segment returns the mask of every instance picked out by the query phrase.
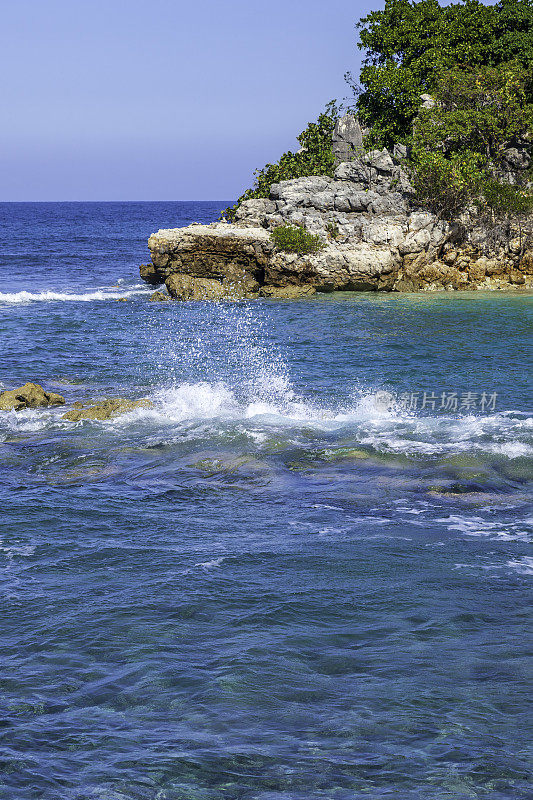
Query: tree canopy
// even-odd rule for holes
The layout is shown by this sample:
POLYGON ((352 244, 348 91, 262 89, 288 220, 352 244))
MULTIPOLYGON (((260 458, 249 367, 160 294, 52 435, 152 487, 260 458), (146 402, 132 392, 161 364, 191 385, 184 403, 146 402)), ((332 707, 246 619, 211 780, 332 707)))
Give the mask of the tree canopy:
POLYGON ((433 93, 442 73, 459 68, 494 67, 511 61, 527 70, 533 68, 533 5, 531 0, 501 0, 495 5, 485 5, 478 0, 465 0, 442 7, 437 0, 386 0, 384 10, 372 12, 358 22, 360 46, 365 52, 358 85, 351 81, 358 96, 357 109, 359 118, 371 128, 371 138, 375 144, 390 146, 396 142, 407 142, 411 134, 413 121, 419 111, 421 93, 433 93))
MULTIPOLYGON (((502 0, 489 6, 478 0, 460 0, 449 5, 442 5, 436 0, 385 0, 385 9, 371 12, 357 23, 364 58, 358 84, 347 76, 357 96, 355 111, 369 132, 364 142, 369 147, 392 147, 396 142, 410 145, 412 167, 419 197, 441 214, 451 216, 482 195, 497 208, 523 205, 525 195, 498 188, 498 165, 501 153, 511 142, 526 138, 532 141, 533 75, 533 0, 502 0), (421 96, 424 92, 435 98, 437 105, 432 109, 421 110, 421 96)), ((331 136, 340 110, 332 101, 322 114, 297 137, 302 150, 284 153, 276 163, 266 165, 255 173, 255 182, 224 215, 233 220, 237 208, 246 199, 268 197, 272 184, 282 180, 313 175, 333 175, 334 165, 331 136)))

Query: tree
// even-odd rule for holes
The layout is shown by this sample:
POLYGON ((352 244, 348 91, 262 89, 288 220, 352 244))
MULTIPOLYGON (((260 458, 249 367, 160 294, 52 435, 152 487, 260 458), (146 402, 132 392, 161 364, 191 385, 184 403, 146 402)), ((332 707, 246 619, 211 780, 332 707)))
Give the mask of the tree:
POLYGON ((366 51, 358 85, 347 76, 358 96, 357 110, 362 122, 371 127, 370 140, 373 144, 390 147, 396 142, 409 143, 413 123, 420 105, 420 94, 432 94, 442 73, 460 67, 496 66, 512 60, 524 68, 533 68, 533 12, 531 0, 502 0, 496 5, 485 5, 479 0, 468 0, 442 7, 437 0, 386 0, 384 10, 372 12, 358 22, 360 40, 359 47, 366 51))
POLYGON ((455 69, 442 73, 433 88, 435 105, 431 108, 420 109, 414 122, 411 146, 411 162, 414 186, 419 200, 443 217, 451 218, 458 215, 472 202, 490 207, 494 213, 521 214, 527 212, 529 192, 521 185, 514 187, 497 179, 506 174, 506 150, 512 144, 525 144, 533 128, 533 104, 529 102, 531 74, 514 63, 493 67, 484 66, 477 69, 455 69))

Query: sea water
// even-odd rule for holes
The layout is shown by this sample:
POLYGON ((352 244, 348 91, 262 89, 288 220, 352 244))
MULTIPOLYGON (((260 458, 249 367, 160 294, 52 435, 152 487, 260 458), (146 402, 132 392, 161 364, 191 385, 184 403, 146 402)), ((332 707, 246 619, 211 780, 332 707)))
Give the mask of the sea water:
POLYGON ((12 800, 354 800, 445 800, 529 798, 531 741, 528 724, 531 577, 533 412, 530 394, 532 302, 527 294, 320 294, 300 302, 152 303, 137 266, 148 259, 146 237, 156 229, 214 220, 227 203, 3 204, 0 208, 3 234, 0 270, 1 386, 8 389, 30 380, 64 395, 68 404, 110 397, 149 398, 153 404, 107 421, 65 422, 62 408, 1 413, 0 797, 12 800))

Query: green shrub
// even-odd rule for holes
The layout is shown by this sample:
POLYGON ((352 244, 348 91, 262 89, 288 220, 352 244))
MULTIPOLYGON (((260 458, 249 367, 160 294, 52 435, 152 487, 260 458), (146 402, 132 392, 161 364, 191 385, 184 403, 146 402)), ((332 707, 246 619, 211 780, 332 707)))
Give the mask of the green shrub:
POLYGON ((530 214, 533 210, 533 194, 527 188, 523 187, 506 184, 493 180, 489 180, 482 187, 483 200, 495 217, 524 217, 530 214))
POLYGON ((485 174, 482 168, 482 158, 477 154, 469 151, 446 156, 439 152, 432 152, 424 150, 418 150, 413 153, 413 168, 411 178, 418 202, 443 219, 452 219, 461 214, 477 194, 485 174))
POLYGON ((485 216, 486 223, 491 231, 491 240, 498 244, 508 241, 511 235, 513 224, 518 227, 520 255, 523 255, 526 246, 531 246, 533 238, 533 227, 531 223, 531 214, 533 210, 533 194, 527 186, 519 186, 506 184, 490 178, 482 185, 481 197, 475 202, 479 209, 485 216))
POLYGON ((325 245, 320 236, 311 234, 302 227, 298 226, 285 225, 274 228, 271 233, 271 237, 276 246, 281 250, 288 252, 295 252, 301 254, 315 253, 325 247, 325 245))

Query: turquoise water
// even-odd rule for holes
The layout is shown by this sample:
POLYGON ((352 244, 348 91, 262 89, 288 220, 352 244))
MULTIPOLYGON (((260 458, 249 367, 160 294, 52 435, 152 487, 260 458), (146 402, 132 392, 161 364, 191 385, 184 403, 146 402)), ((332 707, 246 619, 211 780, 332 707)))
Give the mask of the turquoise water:
POLYGON ((321 295, 299 302, 149 304, 150 289, 138 282, 138 264, 147 260, 146 237, 157 228, 215 219, 223 203, 0 205, 4 236, 0 267, 1 382, 6 389, 32 379, 73 401, 112 396, 149 397, 154 405, 105 422, 65 422, 60 408, 0 414, 1 536, 0 798, 19 800, 206 800, 501 799, 530 797, 531 732, 528 728, 531 576, 533 415, 530 392, 532 297, 518 294, 321 295))

